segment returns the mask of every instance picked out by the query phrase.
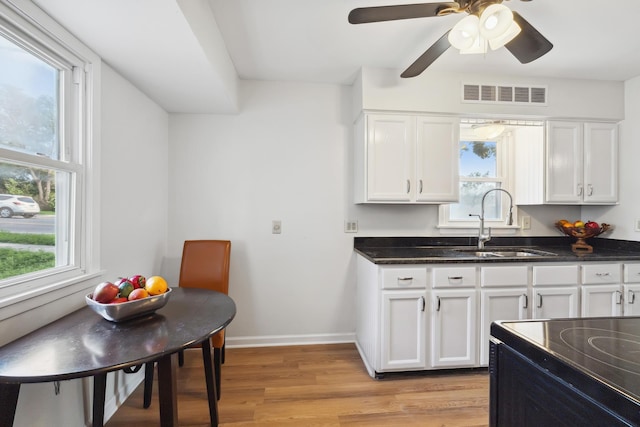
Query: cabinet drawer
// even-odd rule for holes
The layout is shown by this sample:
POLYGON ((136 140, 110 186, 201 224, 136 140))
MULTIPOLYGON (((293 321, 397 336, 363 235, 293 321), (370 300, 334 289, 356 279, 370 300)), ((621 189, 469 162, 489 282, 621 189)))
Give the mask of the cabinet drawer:
POLYGON ((519 266, 505 266, 485 267, 481 267, 480 273, 481 277, 481 287, 502 286, 528 286, 528 267, 523 265, 519 266))
POLYGON ((533 266, 533 286, 548 285, 576 285, 578 282, 578 265, 562 265, 558 266, 533 266))
POLYGON ((624 283, 640 283, 640 263, 633 263, 631 264, 624 264, 623 269, 624 273, 624 283))
POLYGON ((409 288, 413 289, 418 288, 426 288, 427 281, 426 268, 390 268, 386 267, 381 269, 382 285, 382 289, 394 289, 409 288))
POLYGON ((621 271, 620 264, 591 264, 582 266, 582 284, 620 283, 621 281, 621 271))
POLYGON ((475 287, 476 283, 476 267, 453 267, 451 268, 433 268, 432 275, 433 280, 432 282, 433 288, 440 288, 475 287))

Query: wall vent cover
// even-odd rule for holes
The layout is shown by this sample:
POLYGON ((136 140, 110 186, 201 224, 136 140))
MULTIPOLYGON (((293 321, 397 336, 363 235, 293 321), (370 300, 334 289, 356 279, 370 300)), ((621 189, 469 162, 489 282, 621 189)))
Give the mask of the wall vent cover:
POLYGON ((509 85, 466 84, 463 84, 462 99, 463 103, 484 103, 515 104, 538 105, 543 106, 547 105, 547 87, 543 86, 509 85))

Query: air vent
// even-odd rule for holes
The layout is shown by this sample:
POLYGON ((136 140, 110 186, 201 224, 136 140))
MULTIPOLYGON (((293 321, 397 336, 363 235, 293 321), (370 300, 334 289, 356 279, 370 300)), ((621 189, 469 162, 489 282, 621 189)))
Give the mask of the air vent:
POLYGON ((468 103, 496 103, 505 104, 503 103, 538 105, 547 105, 547 88, 538 86, 506 85, 463 84, 463 102, 468 103))

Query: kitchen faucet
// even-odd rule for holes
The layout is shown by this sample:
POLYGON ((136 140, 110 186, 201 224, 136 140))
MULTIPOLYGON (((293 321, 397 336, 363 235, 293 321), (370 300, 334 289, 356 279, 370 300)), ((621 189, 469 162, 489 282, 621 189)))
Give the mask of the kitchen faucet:
POLYGON ((478 249, 484 249, 484 245, 487 241, 491 240, 491 227, 488 228, 488 232, 489 233, 485 234, 484 218, 485 214, 485 199, 490 192, 497 191, 501 191, 505 193, 509 196, 510 202, 509 212, 508 213, 506 223, 508 225, 513 225, 513 216, 512 212, 513 208, 513 201, 512 196, 507 190, 500 188, 495 188, 489 190, 485 192, 482 198, 481 205, 481 215, 473 214, 469 214, 469 216, 475 216, 479 217, 480 221, 479 233, 478 240, 478 249))

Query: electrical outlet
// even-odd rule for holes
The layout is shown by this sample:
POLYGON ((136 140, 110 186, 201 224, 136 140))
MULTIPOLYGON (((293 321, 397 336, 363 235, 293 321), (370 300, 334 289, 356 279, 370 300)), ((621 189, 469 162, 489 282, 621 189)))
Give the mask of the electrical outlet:
POLYGON ((635 231, 640 231, 640 219, 637 219, 635 225, 635 231))
POLYGON ((282 225, 280 220, 273 220, 272 223, 272 234, 281 234, 282 229, 282 225))
POLYGON ((357 220, 346 220, 344 224, 344 232, 347 233, 357 233, 358 231, 358 225, 357 220))
POLYGON ((529 216, 523 216, 521 217, 522 221, 522 229, 527 230, 531 228, 531 217, 529 216))

